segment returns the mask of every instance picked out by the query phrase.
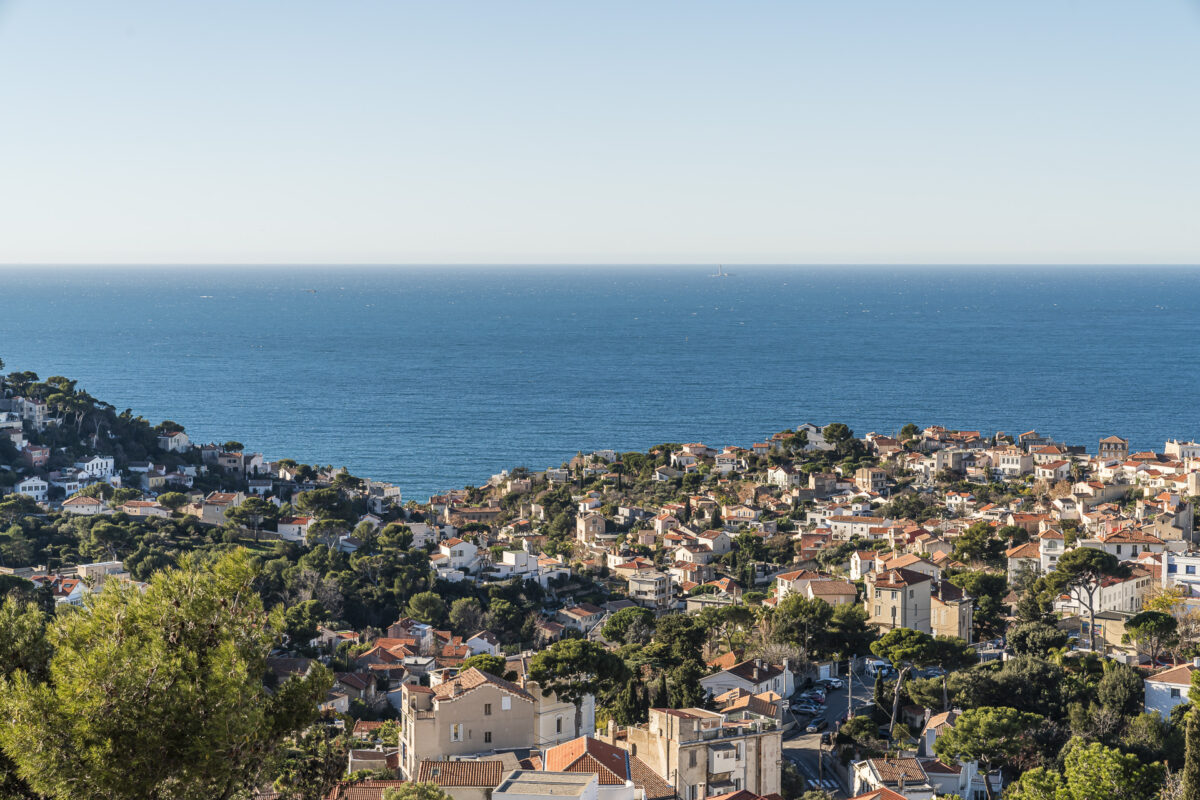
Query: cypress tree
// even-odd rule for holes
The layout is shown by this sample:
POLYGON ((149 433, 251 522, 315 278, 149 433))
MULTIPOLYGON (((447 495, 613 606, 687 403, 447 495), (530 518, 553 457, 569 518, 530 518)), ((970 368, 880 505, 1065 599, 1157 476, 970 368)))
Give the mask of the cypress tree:
POLYGON ((665 672, 660 672, 660 675, 655 697, 655 702, 662 707, 669 707, 668 693, 666 676, 665 672))
POLYGON ((648 685, 644 684, 641 687, 639 708, 637 720, 640 724, 648 721, 648 711, 651 706, 650 690, 648 685))
POLYGON ((1200 717, 1195 707, 1187 714, 1185 746, 1185 759, 1182 777, 1182 800, 1200 800, 1200 717))

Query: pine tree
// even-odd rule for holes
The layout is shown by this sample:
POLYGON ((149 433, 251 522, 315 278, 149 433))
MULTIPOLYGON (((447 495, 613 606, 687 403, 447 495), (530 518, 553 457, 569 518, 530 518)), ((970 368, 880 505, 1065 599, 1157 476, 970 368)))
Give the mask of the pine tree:
POLYGON ((1182 776, 1182 797, 1186 800, 1197 800, 1200 796, 1200 717, 1195 707, 1187 714, 1185 746, 1185 759, 1182 776))

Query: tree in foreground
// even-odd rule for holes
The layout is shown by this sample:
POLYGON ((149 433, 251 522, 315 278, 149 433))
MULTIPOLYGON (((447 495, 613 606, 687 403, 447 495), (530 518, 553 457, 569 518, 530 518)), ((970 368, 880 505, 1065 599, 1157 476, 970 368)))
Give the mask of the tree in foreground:
POLYGON ((409 782, 400 786, 385 790, 382 796, 382 800, 452 800, 452 798, 435 783, 409 782))
POLYGON ((582 729, 582 707, 584 698, 590 694, 594 696, 610 690, 628 677, 628 670, 620 657, 594 642, 582 639, 571 639, 558 642, 534 656, 527 676, 538 683, 543 690, 552 694, 561 701, 573 703, 576 711, 575 730, 578 735, 591 735, 582 729))
POLYGON ((86 797, 108 800, 223 800, 259 784, 263 771, 285 738, 314 720, 317 704, 331 685, 330 673, 318 665, 307 677, 290 679, 269 692, 263 684, 267 655, 280 639, 280 613, 266 613, 253 586, 257 572, 248 552, 239 549, 206 568, 193 559, 182 568, 159 572, 144 592, 131 584, 112 581, 90 598, 86 610, 60 615, 48 628, 47 637, 54 650, 44 683, 22 670, 0 688, 0 745, 32 789, 53 800, 86 797))
POLYGON ((935 752, 942 761, 948 763, 952 760, 974 760, 978 762, 988 798, 995 797, 990 780, 993 769, 1003 766, 1016 756, 1022 747, 1027 730, 1034 728, 1043 720, 1037 715, 1006 707, 983 707, 966 710, 950 729, 937 739, 934 746, 935 752))
POLYGON ((1182 778, 1182 796, 1189 799, 1200 798, 1200 713, 1193 707, 1187 714, 1185 733, 1185 757, 1182 778))
MULTIPOLYGON (((1138 757, 1104 745, 1098 742, 1085 743, 1077 738, 1066 747, 1064 758, 1064 775, 1066 780, 1067 800, 1092 800, 1099 797, 1108 800, 1142 800, 1156 797, 1162 785, 1165 769, 1160 763, 1144 764, 1138 757)), ((1197 796, 1185 794, 1185 799, 1197 796)))

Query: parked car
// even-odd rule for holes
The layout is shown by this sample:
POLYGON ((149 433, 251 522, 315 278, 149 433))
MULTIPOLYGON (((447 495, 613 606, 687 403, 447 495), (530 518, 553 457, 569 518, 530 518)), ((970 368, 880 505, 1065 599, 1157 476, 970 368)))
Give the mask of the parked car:
POLYGON ((830 689, 841 689, 845 687, 845 683, 842 679, 834 677, 835 678, 827 678, 818 682, 830 689))
POLYGON ((809 716, 815 716, 822 713, 823 709, 814 704, 806 703, 797 703, 792 706, 791 709, 794 714, 797 714, 809 716))
POLYGON ((834 739, 834 733, 831 731, 827 731, 821 734, 821 743, 825 745, 833 744, 834 739))
POLYGON ((815 692, 809 691, 800 696, 802 701, 808 701, 824 705, 827 696, 822 692, 815 692))
POLYGON ((822 717, 818 719, 814 719, 807 727, 805 732, 809 733, 816 733, 822 731, 828 727, 828 721, 822 717))

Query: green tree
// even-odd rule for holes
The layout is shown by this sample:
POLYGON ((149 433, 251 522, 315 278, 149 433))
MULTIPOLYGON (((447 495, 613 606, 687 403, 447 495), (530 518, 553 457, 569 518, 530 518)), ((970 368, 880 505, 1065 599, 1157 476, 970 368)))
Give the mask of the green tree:
POLYGON ((474 598, 460 598, 453 601, 450 607, 449 616, 450 624, 453 630, 463 635, 473 635, 479 631, 483 617, 483 612, 480 602, 474 598))
POLYGON ((1054 571, 1047 576, 1047 584, 1052 591, 1071 594, 1087 611, 1089 623, 1089 648, 1094 652, 1096 648, 1095 625, 1095 596, 1105 578, 1114 576, 1119 577, 1127 576, 1129 569, 1120 563, 1116 556, 1103 551, 1087 547, 1079 547, 1065 553, 1058 561, 1054 571))
POLYGON ((928 657, 932 664, 942 667, 943 673, 941 678, 942 688, 943 711, 948 711, 950 707, 947 684, 947 678, 951 671, 960 669, 976 663, 979 657, 975 650, 959 637, 940 635, 935 637, 928 657))
POLYGON ((620 610, 613 614, 605 623, 601 629, 602 634, 608 641, 625 643, 626 634, 632 626, 652 627, 654 623, 654 614, 648 609, 640 607, 628 607, 620 610))
MULTIPOLYGON (((1068 800, 1143 800, 1157 796, 1163 781, 1165 769, 1162 764, 1143 764, 1137 756, 1125 753, 1097 742, 1086 743, 1076 738, 1067 746, 1063 760, 1068 800)), ((1185 798, 1196 796, 1184 794, 1185 798)))
POLYGON ((1178 644, 1178 621, 1172 615, 1159 611, 1144 611, 1127 620, 1122 638, 1122 643, 1133 643, 1140 652, 1145 652, 1149 657, 1153 668, 1163 650, 1168 650, 1178 644))
POLYGON ((583 639, 561 640, 535 656, 529 668, 528 677, 537 682, 541 688, 562 701, 572 703, 576 710, 575 730, 580 735, 589 735, 583 730, 582 707, 584 698, 590 694, 594 696, 609 691, 628 677, 628 670, 620 657, 594 642, 583 639))
MULTIPOLYGON (((1200 712, 1194 704, 1186 716, 1185 739, 1185 755, 1182 779, 1182 793, 1184 800, 1191 800, 1200 797, 1200 712)), ((1193 685, 1189 693, 1196 691, 1196 672, 1193 672, 1193 685)))
POLYGON ((1136 713, 1143 705, 1144 683, 1140 673, 1130 666, 1113 661, 1106 661, 1104 665, 1104 674, 1097 685, 1096 695, 1102 707, 1110 709, 1123 718, 1136 713))
POLYGON ((900 432, 900 439, 904 441, 910 440, 915 438, 920 434, 920 430, 916 424, 910 422, 903 426, 900 432))
POLYGON ((409 782, 400 786, 386 789, 382 796, 382 800, 452 800, 452 798, 435 783, 409 782))
POLYGON ((410 617, 426 624, 435 625, 439 624, 446 612, 445 602, 438 594, 432 591, 424 591, 413 595, 410 599, 407 608, 407 612, 410 617))
POLYGON ((483 653, 467 657, 460 666, 460 671, 465 671, 473 667, 481 671, 498 677, 503 678, 507 670, 507 664, 504 657, 483 653))
POLYGON ((281 800, 325 800, 345 770, 347 754, 345 749, 327 727, 318 725, 311 727, 301 735, 291 740, 282 750, 276 778, 273 787, 281 800))
POLYGON ((1027 731, 1040 723, 1042 717, 1006 707, 984 707, 965 710, 953 727, 939 736, 934 745, 935 754, 948 764, 952 759, 978 761, 988 798, 994 797, 991 781, 992 770, 1010 762, 1020 751, 1027 731))
POLYGON ((158 496, 157 501, 163 506, 174 512, 178 511, 180 508, 188 503, 188 496, 179 492, 167 492, 158 496))
MULTIPOLYGON (((24 674, 34 684, 45 681, 53 648, 44 634, 49 617, 36 604, 21 601, 14 593, 0 602, 0 686, 14 673, 24 674)), ((18 776, 14 762, 0 750, 0 798, 36 798, 26 782, 18 776)))
POLYGON ((262 524, 278 518, 278 508, 273 504, 257 496, 249 496, 241 504, 227 509, 224 514, 230 521, 253 530, 255 541, 259 541, 259 534, 262 524))
POLYGON ((958 560, 969 563, 981 563, 996 566, 1002 561, 1005 543, 993 534, 992 528, 985 522, 980 521, 973 524, 956 539, 953 557, 958 560))
POLYGON ((309 724, 332 681, 329 672, 317 664, 307 677, 290 679, 270 692, 263 683, 267 656, 280 639, 281 614, 265 612, 255 589, 255 561, 240 549, 206 568, 189 559, 182 568, 157 573, 144 593, 132 584, 111 581, 90 600, 86 612, 57 616, 47 633, 55 648, 46 682, 38 683, 21 671, 0 688, 0 713, 10 723, 0 727, 0 746, 34 790, 56 800, 85 796, 117 800, 199 800, 230 798, 259 784, 266 764, 286 737, 309 724))
POLYGON ((871 645, 871 651, 877 656, 888 660, 898 671, 894 692, 891 725, 893 733, 899 718, 899 706, 904 678, 912 668, 932 665, 937 655, 937 647, 932 636, 919 630, 904 628, 895 628, 871 645))
POLYGON ((284 614, 284 628, 292 645, 305 646, 317 636, 317 629, 320 624, 329 618, 328 612, 320 600, 310 599, 287 608, 284 614))
POLYGON ((1021 622, 1012 627, 1007 634, 1007 641, 1013 652, 1019 655, 1027 655, 1045 657, 1050 651, 1065 647, 1068 641, 1068 634, 1050 625, 1040 622, 1021 622))
POLYGON ((817 641, 818 636, 822 636, 828 631, 834 608, 821 598, 810 599, 798 593, 790 593, 780 601, 772 618, 773 626, 773 635, 776 641, 784 642, 796 645, 800 650, 802 658, 807 660, 817 641))
POLYGON ((1019 780, 1007 789, 1005 795, 1005 800, 1060 800, 1067 800, 1061 793, 1066 791, 1065 782, 1059 773, 1044 767, 1036 767, 1021 774, 1019 780))

